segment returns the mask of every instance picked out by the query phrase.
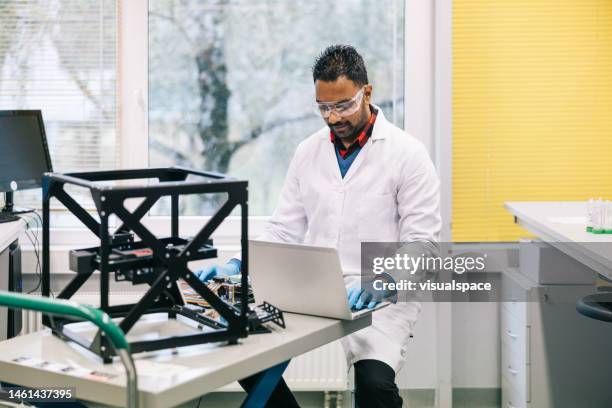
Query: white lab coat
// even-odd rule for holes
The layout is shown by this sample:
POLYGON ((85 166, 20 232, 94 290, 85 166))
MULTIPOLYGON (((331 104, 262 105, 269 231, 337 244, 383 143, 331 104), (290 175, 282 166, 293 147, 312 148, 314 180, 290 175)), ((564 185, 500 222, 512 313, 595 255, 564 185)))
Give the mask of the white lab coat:
MULTIPOLYGON (((357 156, 343 179, 341 175, 328 127, 323 128, 300 143, 290 164, 276 209, 259 240, 266 240, 334 247, 338 249, 347 285, 360 280, 360 242, 365 241, 424 241, 437 242, 441 225, 439 210, 439 182, 433 165, 422 143, 386 120, 379 107, 378 113, 372 135, 357 156)), ((375 359, 385 362, 397 372, 404 362, 407 343, 420 311, 420 304, 416 302, 395 304, 374 313, 371 326, 342 339, 349 366, 362 359, 375 359)))

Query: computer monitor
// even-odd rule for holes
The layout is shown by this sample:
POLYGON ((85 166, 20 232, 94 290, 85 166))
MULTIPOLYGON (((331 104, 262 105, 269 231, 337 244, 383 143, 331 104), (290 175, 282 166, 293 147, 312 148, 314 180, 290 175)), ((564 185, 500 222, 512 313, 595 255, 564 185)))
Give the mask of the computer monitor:
POLYGON ((17 212, 13 207, 13 191, 36 188, 41 187, 43 173, 53 171, 47 143, 41 110, 11 110, 9 111, 0 111, 0 192, 5 192, 5 206, 1 211, 6 212, 17 212))

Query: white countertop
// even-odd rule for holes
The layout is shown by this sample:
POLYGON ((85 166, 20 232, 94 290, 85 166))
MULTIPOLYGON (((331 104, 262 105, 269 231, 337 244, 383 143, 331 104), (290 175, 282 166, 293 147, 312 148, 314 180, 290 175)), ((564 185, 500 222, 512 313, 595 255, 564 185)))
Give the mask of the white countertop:
POLYGON ((530 232, 536 235, 546 242, 587 265, 608 278, 612 280, 612 234, 594 234, 586 231, 586 202, 506 202, 505 208, 516 217, 518 223, 530 232))
MULTIPOLYGON (((318 317, 285 313, 286 329, 271 325, 273 332, 268 334, 252 335, 232 346, 217 343, 213 343, 184 347, 177 349, 135 354, 141 402, 141 406, 151 408, 170 407, 203 395, 231 382, 275 365, 368 326, 371 322, 371 315, 352 321, 343 321, 318 317)), ((0 380, 22 385, 76 387, 77 398, 117 406, 124 406, 126 378, 123 373, 123 366, 118 360, 112 364, 104 365, 98 357, 73 344, 69 344, 52 335, 48 329, 43 331, 0 342, 0 380), (35 368, 27 365, 42 360, 53 364, 47 368, 35 368), (87 374, 92 371, 103 373, 110 377, 97 379, 87 374), (67 365, 77 370, 73 375, 58 370, 67 365), (21 357, 29 357, 31 362, 16 363, 11 360, 21 357)), ((183 323, 165 321, 165 317, 158 315, 149 315, 138 322, 130 333, 151 336, 166 334, 180 326, 184 328, 183 323), (154 330, 156 324, 164 329, 154 330)))

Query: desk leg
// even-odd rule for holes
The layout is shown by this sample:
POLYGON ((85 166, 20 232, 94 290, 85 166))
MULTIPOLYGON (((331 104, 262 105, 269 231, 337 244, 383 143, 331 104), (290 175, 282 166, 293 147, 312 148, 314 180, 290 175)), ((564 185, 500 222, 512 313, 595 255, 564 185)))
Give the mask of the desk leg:
POLYGON ((263 408, 266 404, 276 385, 277 385, 290 361, 289 359, 288 361, 281 363, 262 372, 256 384, 242 403, 241 408, 263 408))

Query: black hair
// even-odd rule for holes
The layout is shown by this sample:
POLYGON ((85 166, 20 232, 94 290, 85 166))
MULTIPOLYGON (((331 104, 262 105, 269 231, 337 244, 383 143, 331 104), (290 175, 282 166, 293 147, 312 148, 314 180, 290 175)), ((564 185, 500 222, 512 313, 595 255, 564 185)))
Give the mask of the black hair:
POLYGON ((320 80, 328 82, 336 81, 341 75, 346 77, 360 87, 368 84, 367 71, 363 59, 353 46, 346 45, 333 45, 326 48, 316 59, 312 70, 314 81, 320 80))

